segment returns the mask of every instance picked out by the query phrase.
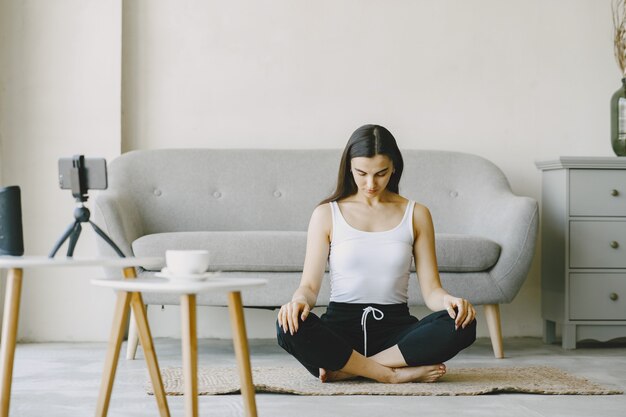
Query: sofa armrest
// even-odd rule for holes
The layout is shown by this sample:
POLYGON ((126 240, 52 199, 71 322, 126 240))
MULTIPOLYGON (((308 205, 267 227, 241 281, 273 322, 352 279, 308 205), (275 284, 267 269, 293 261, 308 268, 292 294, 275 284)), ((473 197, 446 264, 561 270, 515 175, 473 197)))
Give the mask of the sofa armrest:
POLYGON ((539 214, 537 201, 529 197, 517 196, 507 191, 498 194, 495 198, 484 201, 485 205, 476 217, 472 225, 473 233, 490 239, 501 245, 501 252, 498 261, 489 271, 494 283, 500 290, 506 302, 511 302, 518 292, 525 280, 533 258, 538 230, 539 214))
MULTIPOLYGON (((109 192, 98 195, 95 200, 94 212, 98 226, 104 230, 126 256, 133 256, 132 247, 132 242, 143 235, 143 225, 138 211, 133 202, 113 192, 109 192)), ((103 239, 98 239, 98 250, 101 255, 108 256, 115 255, 115 253, 103 239)))

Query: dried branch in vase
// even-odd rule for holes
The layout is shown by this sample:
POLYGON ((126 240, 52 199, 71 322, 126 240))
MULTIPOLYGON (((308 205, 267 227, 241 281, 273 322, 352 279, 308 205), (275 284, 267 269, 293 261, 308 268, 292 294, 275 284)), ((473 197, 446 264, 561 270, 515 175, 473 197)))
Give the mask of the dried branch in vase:
POLYGON ((622 77, 626 77, 626 0, 613 0, 612 9, 614 28, 614 51, 617 62, 622 74, 622 77))

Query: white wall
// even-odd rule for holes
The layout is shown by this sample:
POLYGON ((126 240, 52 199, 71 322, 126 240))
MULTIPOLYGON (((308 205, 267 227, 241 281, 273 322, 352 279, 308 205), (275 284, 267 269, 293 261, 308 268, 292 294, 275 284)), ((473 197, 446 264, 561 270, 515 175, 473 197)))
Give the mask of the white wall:
MULTIPOLYGON (((452 149, 479 154, 492 160, 504 170, 515 192, 540 199, 540 174, 533 161, 563 155, 612 155, 609 140, 609 98, 621 81, 612 53, 612 25, 609 0, 507 1, 492 0, 464 1, 312 1, 301 0, 217 2, 142 0, 125 3, 123 71, 124 85, 123 150, 178 147, 342 148, 353 129, 364 123, 380 123, 391 129, 402 148, 452 149)), ((504 336, 541 335, 539 261, 537 255, 528 279, 514 303, 502 307, 504 336)), ((164 312, 152 308, 151 316, 159 319, 155 334, 176 336, 177 308, 167 306, 164 312)), ((208 308, 204 334, 228 336, 225 312, 208 308)), ((248 312, 253 334, 272 336, 273 312, 248 312)), ((478 335, 488 335, 483 322, 478 335)))
MULTIPOLYGON (((4 0, 0 7, 0 26, 3 36, 0 70, 2 90, 0 101, 0 138, 2 146, 2 185, 19 185, 22 190, 23 221, 25 252, 30 255, 46 255, 69 223, 73 221, 74 202, 69 190, 59 190, 57 178, 57 158, 81 153, 110 158, 120 153, 121 17, 121 1, 77 0, 50 1, 46 0, 4 0)), ((19 338, 23 340, 78 340, 105 339, 110 329, 113 293, 90 286, 89 279, 103 275, 98 268, 79 270, 66 269, 25 270, 19 326, 19 338)), ((84 229, 76 255, 88 256, 96 252, 92 230, 84 229)))
MULTIPOLYGON (((452 149, 479 154, 492 160, 503 169, 516 193, 540 199, 540 175, 532 162, 561 155, 612 155, 609 139, 609 98, 621 81, 612 53, 612 25, 609 0, 529 0, 521 2, 486 0, 315 1, 297 0, 252 1, 141 0, 108 2, 80 0, 34 1, 0 0, 9 13, 0 13, 0 32, 11 34, 0 60, 0 76, 12 82, 3 86, 0 111, 3 182, 24 185, 27 251, 45 253, 70 218, 71 196, 55 188, 56 157, 82 152, 110 157, 120 152, 120 93, 122 97, 121 150, 174 147, 342 148, 351 132, 362 123, 381 123, 394 133, 402 148, 452 149), (24 160, 37 169, 24 170, 24 160)), ((69 339, 106 339, 110 320, 110 296, 90 287, 78 272, 68 271, 64 276, 29 272, 19 337, 28 340, 69 339), (80 324, 69 296, 78 294, 85 309, 80 324)), ((502 307, 504 336, 541 334, 539 267, 537 255, 527 282, 514 302, 502 307)), ((228 337, 227 314, 223 309, 201 308, 199 335, 228 337)), ((178 336, 178 308, 170 307, 150 309, 156 336, 178 336)), ((248 330, 252 337, 273 336, 273 312, 248 310, 248 330)), ((481 323, 478 335, 488 334, 481 323)))

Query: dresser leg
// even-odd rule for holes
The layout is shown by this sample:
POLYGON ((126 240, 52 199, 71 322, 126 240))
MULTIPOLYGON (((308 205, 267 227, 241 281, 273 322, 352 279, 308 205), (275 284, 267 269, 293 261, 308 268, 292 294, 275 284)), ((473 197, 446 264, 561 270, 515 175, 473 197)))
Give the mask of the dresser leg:
POLYGON ((556 340, 556 323, 553 321, 547 320, 543 320, 543 342, 546 344, 553 344, 556 340))
POLYGON ((576 325, 570 324, 564 324, 562 331, 562 349, 576 349, 577 336, 576 331, 576 325))

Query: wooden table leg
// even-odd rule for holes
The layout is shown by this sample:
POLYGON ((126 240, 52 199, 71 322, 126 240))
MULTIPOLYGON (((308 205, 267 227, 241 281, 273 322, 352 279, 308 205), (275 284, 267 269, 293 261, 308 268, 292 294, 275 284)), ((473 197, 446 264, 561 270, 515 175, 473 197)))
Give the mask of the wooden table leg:
POLYGON ((182 340, 183 371, 184 383, 184 387, 185 413, 186 417, 198 417, 197 359, 197 335, 196 331, 197 327, 196 318, 196 298, 195 294, 186 294, 181 296, 181 318, 182 340))
POLYGON ((131 293, 120 291, 117 294, 117 299, 115 308, 112 328, 107 352, 102 380, 96 410, 96 417, 105 417, 107 414, 117 366, 118 362, 120 349, 129 312, 129 306, 131 297, 131 293))
POLYGON ((239 371, 242 395, 246 411, 247 417, 257 417, 257 412, 255 398, 255 391, 252 378, 249 351, 245 325, 241 295, 239 291, 229 292, 229 310, 235 350, 239 371))
POLYGON ((153 341, 147 319, 147 315, 144 303, 140 293, 132 293, 131 305, 136 319, 137 329, 151 380, 155 397, 160 415, 162 417, 169 417, 170 414, 159 367, 156 353, 154 347, 153 341))
MULTIPOLYGON (((151 380, 158 409, 161 417, 169 417, 170 413, 164 389, 161 375, 151 333, 148 322, 146 310, 142 297, 140 293, 132 293, 130 304, 134 315, 137 330, 151 380)), ((125 279, 136 279, 136 272, 134 267, 128 267, 123 270, 125 279)))
MULTIPOLYGON (((151 378, 159 412, 162 417, 170 417, 169 410, 154 349, 141 294, 118 291, 111 334, 105 364, 102 382, 96 410, 96 417, 105 417, 107 414, 123 337, 131 305, 135 314, 139 335, 143 346, 149 373, 151 378)), ((126 279, 132 279, 137 278, 134 267, 128 267, 123 270, 126 279)))
POLYGON ((0 373, 1 377, 0 384, 0 417, 7 417, 9 412, 13 366, 17 334, 18 320, 21 293, 22 279, 22 269, 13 268, 8 270, 1 340, 0 355, 0 373))

